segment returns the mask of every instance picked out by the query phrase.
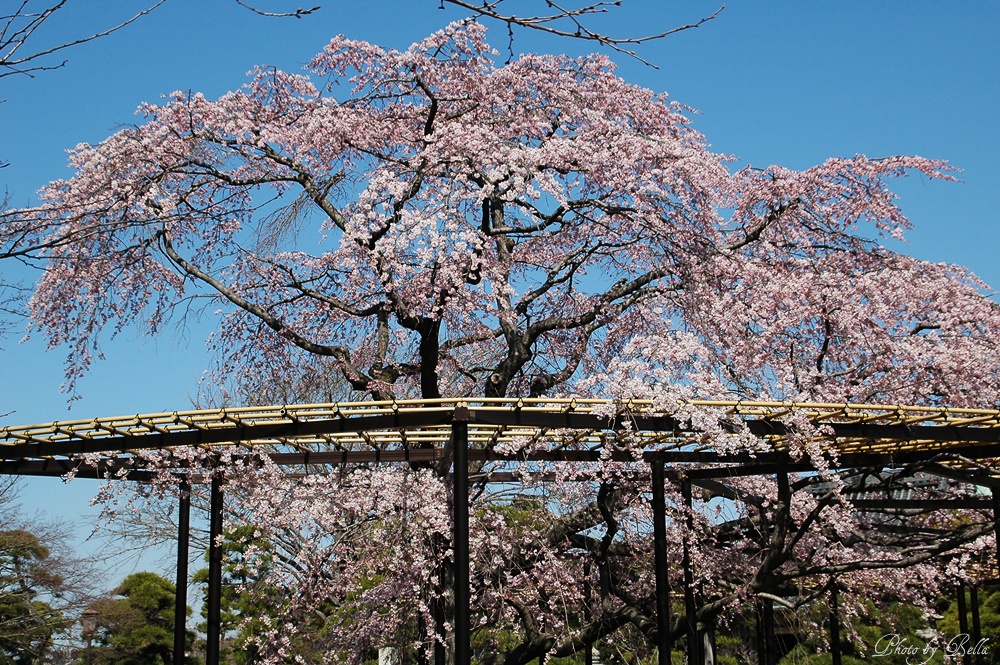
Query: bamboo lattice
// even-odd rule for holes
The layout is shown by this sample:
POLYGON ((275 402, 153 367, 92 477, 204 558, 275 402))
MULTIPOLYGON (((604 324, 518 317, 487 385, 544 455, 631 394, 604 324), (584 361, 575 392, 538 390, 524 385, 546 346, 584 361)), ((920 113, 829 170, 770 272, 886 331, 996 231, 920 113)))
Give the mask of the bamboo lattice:
POLYGON ((470 446, 475 449, 594 450, 629 439, 633 448, 652 451, 713 451, 714 441, 684 418, 685 408, 694 407, 718 413, 718 420, 733 434, 747 428, 757 439, 760 451, 785 448, 795 427, 792 418, 816 426, 804 435, 837 454, 854 453, 942 452, 984 446, 995 448, 1000 440, 1000 410, 869 404, 840 404, 736 401, 691 401, 671 409, 643 400, 614 401, 590 399, 453 399, 263 406, 184 411, 86 419, 0 428, 0 456, 5 460, 58 459, 81 453, 126 453, 134 449, 167 448, 180 445, 221 446, 236 444, 307 452, 441 448, 447 444, 456 408, 468 409, 470 446))

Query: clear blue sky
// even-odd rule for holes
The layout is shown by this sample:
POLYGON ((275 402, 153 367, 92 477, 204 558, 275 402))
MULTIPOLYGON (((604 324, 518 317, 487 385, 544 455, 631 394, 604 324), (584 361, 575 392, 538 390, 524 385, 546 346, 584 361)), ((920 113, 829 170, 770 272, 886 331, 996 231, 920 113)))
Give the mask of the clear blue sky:
MULTIPOLYGON (((821 2, 736 0, 705 26, 639 48, 658 70, 615 54, 622 77, 671 96, 701 112, 694 121, 715 149, 759 166, 775 163, 802 169, 832 156, 913 154, 946 159, 962 170, 960 183, 932 183, 916 177, 898 183, 904 208, 916 226, 903 250, 925 259, 967 265, 989 283, 1000 287, 998 220, 1000 128, 1000 3, 915 0, 871 2, 841 0, 821 2)), ((35 190, 50 180, 67 176, 65 150, 80 142, 99 142, 123 124, 134 122, 135 106, 177 89, 201 91, 212 98, 243 84, 248 69, 261 63, 296 72, 338 32, 401 49, 462 14, 438 8, 438 0, 310 0, 323 6, 315 15, 298 20, 257 17, 230 0, 169 0, 161 9, 119 33, 66 52, 67 66, 32 77, 0 79, 1 158, 12 163, 0 176, 15 205, 32 203, 35 190)), ((107 356, 79 386, 83 396, 69 413, 61 390, 64 350, 46 352, 39 338, 18 344, 18 334, 0 341, 0 362, 5 371, 0 391, 1 424, 14 424, 189 408, 206 361, 203 330, 194 325, 146 341, 130 330, 105 346, 107 356)), ((702 1, 625 0, 624 7, 596 20, 594 26, 616 35, 654 32, 710 15, 722 3, 702 1)), ((145 4, 138 0, 75 0, 38 35, 39 44, 78 37, 123 19, 145 4)), ((64 493, 53 480, 31 484, 24 503, 51 511, 75 510, 64 505, 87 496, 94 486, 81 483, 64 493)), ((521 31, 515 34, 514 51, 590 52, 595 46, 521 31)), ((507 46, 506 30, 494 25, 490 41, 503 52, 507 46)), ((258 7, 296 7, 292 1, 259 0, 258 7)))

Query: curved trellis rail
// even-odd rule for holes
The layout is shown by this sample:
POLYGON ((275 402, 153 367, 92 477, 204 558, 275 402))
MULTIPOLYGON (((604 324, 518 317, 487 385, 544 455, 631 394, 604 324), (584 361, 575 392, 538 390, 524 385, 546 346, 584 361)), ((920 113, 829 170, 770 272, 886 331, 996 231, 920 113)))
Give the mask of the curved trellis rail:
MULTIPOLYGON (((450 398, 435 400, 265 406, 186 411, 68 421, 0 428, 0 474, 102 476, 139 451, 194 446, 210 451, 238 445, 241 452, 261 454, 286 467, 401 462, 434 462, 454 468, 455 663, 469 664, 468 463, 490 461, 545 461, 590 462, 605 459, 647 462, 651 469, 658 606, 667 598, 663 487, 666 474, 682 479, 686 499, 694 484, 726 496, 725 477, 771 474, 787 489, 787 472, 813 469, 811 457, 789 453, 804 444, 820 449, 833 468, 888 467, 924 462, 938 475, 993 489, 991 497, 906 501, 878 500, 879 509, 918 507, 926 509, 992 507, 995 521, 1000 517, 1000 410, 890 405, 728 401, 693 401, 669 406, 643 400, 450 398)), ((218 543, 222 522, 221 479, 212 475, 211 540, 208 609, 208 664, 218 663, 221 555, 218 543)), ((178 542, 178 587, 175 662, 182 662, 185 623, 188 497, 182 492, 181 527, 178 542)), ((660 663, 669 662, 668 607, 659 606, 660 663)), ((137 467, 126 476, 140 481, 150 473, 137 467)), ((698 654, 697 635, 689 635, 689 654, 698 654)), ((509 483, 512 474, 499 471, 490 479, 509 483)))
POLYGON ((993 445, 1000 443, 1000 410, 940 408, 895 405, 728 401, 690 401, 670 409, 642 400, 614 401, 590 399, 464 399, 264 406, 184 411, 89 419, 0 428, 0 459, 8 462, 55 461, 93 453, 120 454, 142 449, 167 449, 179 446, 212 446, 238 444, 286 451, 288 464, 294 462, 294 454, 329 453, 331 461, 367 461, 367 453, 384 452, 383 461, 405 460, 405 454, 446 447, 457 408, 468 412, 470 447, 476 452, 529 448, 534 455, 595 452, 614 439, 629 439, 651 455, 671 455, 672 461, 708 463, 744 459, 740 452, 722 451, 700 440, 702 432, 677 412, 685 406, 718 411, 720 427, 734 433, 744 428, 762 442, 755 454, 781 450, 796 427, 787 420, 793 414, 818 427, 807 435, 819 439, 830 453, 858 461, 891 454, 904 459, 951 452, 975 458, 994 456, 993 445))

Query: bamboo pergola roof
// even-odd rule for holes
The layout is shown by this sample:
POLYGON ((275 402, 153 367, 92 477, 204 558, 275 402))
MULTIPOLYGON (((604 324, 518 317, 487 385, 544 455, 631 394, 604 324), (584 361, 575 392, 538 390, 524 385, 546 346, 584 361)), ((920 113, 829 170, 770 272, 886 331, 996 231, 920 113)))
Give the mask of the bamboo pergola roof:
POLYGON ((444 456, 455 420, 468 422, 470 459, 593 461, 602 456, 630 460, 639 449, 643 457, 677 463, 730 464, 764 464, 789 447, 790 435, 803 436, 793 423, 805 420, 819 428, 805 434, 847 467, 921 460, 944 454, 971 459, 1000 458, 1000 410, 889 405, 730 401, 690 401, 669 408, 642 400, 456 398, 435 400, 289 405, 226 408, 87 419, 0 428, 0 473, 55 473, 83 454, 119 456, 145 450, 192 446, 214 448, 237 445, 244 449, 261 449, 282 464, 321 464, 435 460, 444 456), (716 414, 721 433, 749 432, 757 443, 756 449, 725 447, 683 415, 690 406, 716 414))
MULTIPOLYGON (((157 471, 147 467, 129 468, 121 462, 138 452, 192 446, 211 452, 257 453, 287 467, 388 462, 436 462, 447 470, 454 459, 452 490, 454 604, 456 661, 470 662, 469 462, 483 461, 649 461, 654 510, 655 570, 658 599, 667 587, 666 535, 662 528, 665 474, 678 472, 671 465, 683 465, 683 493, 690 505, 693 484, 717 496, 741 499, 740 493, 724 484, 726 476, 776 474, 779 495, 789 491, 788 470, 812 468, 807 457, 792 454, 804 444, 822 449, 837 468, 891 467, 914 462, 936 465, 936 475, 990 487, 992 496, 964 496, 897 501, 873 496, 871 510, 992 509, 995 521, 1000 511, 1000 410, 865 404, 835 404, 729 401, 694 401, 668 406, 640 400, 616 401, 581 399, 459 399, 240 407, 87 419, 0 428, 0 474, 74 475, 148 481, 157 471)), ((223 474, 200 474, 210 477, 210 551, 207 643, 214 652, 205 659, 218 663, 222 585, 223 474)), ((190 495, 181 491, 178 541, 175 653, 183 655, 190 495)), ((669 652, 669 614, 659 610, 657 616, 660 654, 669 652)), ((178 487, 198 481, 180 462, 168 472, 180 475, 178 487)), ((693 590, 686 583, 686 607, 694 607, 693 590)), ((857 510, 870 510, 863 495, 855 504, 857 510)), ((499 464, 502 473, 512 481, 517 477, 499 464)))

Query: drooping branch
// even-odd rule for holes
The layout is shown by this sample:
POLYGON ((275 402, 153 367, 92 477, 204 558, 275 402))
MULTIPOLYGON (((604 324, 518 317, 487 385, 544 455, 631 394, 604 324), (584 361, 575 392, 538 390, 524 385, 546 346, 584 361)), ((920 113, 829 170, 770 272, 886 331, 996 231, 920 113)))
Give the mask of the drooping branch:
POLYGON ((965 525, 942 533, 939 539, 901 548, 898 557, 890 559, 869 559, 862 557, 842 563, 805 565, 786 569, 776 576, 777 583, 818 576, 841 575, 860 570, 903 569, 918 565, 958 550, 963 545, 969 543, 978 538, 992 534, 995 527, 990 519, 977 524, 965 525))
POLYGON ((296 174, 294 180, 300 184, 306 194, 326 215, 331 222, 344 232, 346 221, 342 212, 329 200, 328 195, 332 189, 344 179, 345 174, 341 172, 332 177, 325 179, 322 183, 318 182, 314 176, 305 166, 286 156, 270 145, 265 144, 262 149, 264 153, 269 159, 290 169, 296 174))

